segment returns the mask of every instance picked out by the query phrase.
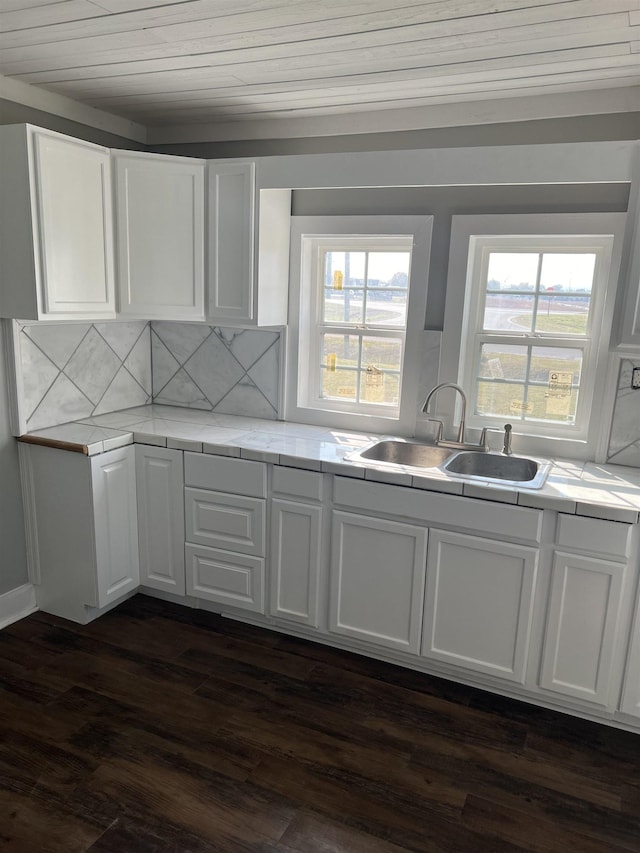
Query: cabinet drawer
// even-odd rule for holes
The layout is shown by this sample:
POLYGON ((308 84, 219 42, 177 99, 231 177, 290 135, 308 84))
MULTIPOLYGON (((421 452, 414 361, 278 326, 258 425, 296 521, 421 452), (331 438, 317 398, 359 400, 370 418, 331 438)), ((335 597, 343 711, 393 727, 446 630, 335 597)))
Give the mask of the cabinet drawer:
POLYGON ((501 537, 507 532, 509 539, 539 542, 541 537, 542 511, 538 510, 402 487, 336 477, 334 485, 334 502, 339 505, 366 510, 376 514, 407 517, 418 520, 430 526, 442 526, 459 527, 501 537))
POLYGON ((633 526, 625 523, 587 518, 578 517, 560 513, 558 517, 556 542, 559 546, 563 548, 588 552, 613 558, 623 559, 629 556, 631 545, 633 526))
POLYGON ((263 498, 266 497, 266 467, 264 463, 234 458, 185 452, 185 484, 199 488, 263 498))
POLYGON ((273 492, 305 499, 306 500, 321 501, 323 494, 323 475, 319 473, 305 470, 280 466, 273 466, 273 492))
POLYGON ((188 595, 245 610, 264 613, 264 587, 265 559, 244 555, 236 554, 222 550, 186 544, 185 548, 186 568, 186 587, 188 595))
POLYGON ((265 537, 265 500, 250 498, 191 488, 185 488, 185 524, 187 541, 203 545, 264 557, 265 537))

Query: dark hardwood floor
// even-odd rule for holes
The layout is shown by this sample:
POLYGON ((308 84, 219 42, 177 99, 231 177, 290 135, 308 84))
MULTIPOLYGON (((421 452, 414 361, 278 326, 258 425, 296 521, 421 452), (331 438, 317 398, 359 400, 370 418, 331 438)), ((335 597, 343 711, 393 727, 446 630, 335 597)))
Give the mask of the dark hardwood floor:
POLYGON ((397 853, 404 851, 610 853, 640 850, 640 736, 585 722, 399 668, 138 595, 85 628, 39 612, 0 632, 0 851, 14 853, 148 853, 230 851, 269 853, 397 853))

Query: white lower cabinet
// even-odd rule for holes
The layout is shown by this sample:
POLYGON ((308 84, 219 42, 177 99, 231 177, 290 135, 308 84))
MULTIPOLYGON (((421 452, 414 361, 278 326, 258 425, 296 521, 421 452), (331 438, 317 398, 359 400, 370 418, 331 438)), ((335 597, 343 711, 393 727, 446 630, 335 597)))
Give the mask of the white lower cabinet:
POLYGON ((543 652, 540 683, 543 689, 611 710, 615 709, 621 674, 621 663, 617 660, 618 640, 626 565, 587 556, 558 551, 554 557, 543 652))
POLYGON ((188 595, 229 607, 261 613, 265 611, 266 485, 266 467, 264 463, 234 458, 185 453, 185 488, 184 492, 185 528, 186 591, 188 595))
POLYGON ((184 550, 185 533, 183 495, 183 451, 145 445, 136 445, 136 475, 140 566, 140 584, 151 589, 162 590, 181 596, 185 596, 185 573, 184 550))
POLYGON ((538 549, 442 530, 429 530, 429 542, 422 656, 509 681, 523 684, 531 630, 538 557, 538 549))
POLYGON ((636 605, 635 620, 629 644, 626 674, 620 704, 620 712, 635 718, 640 722, 640 597, 636 605))
POLYGON ((420 644, 427 546, 427 530, 423 527, 406 523, 334 510, 332 521, 332 542, 329 626, 330 631, 382 647, 419 654, 420 644))
POLYGON ((186 560, 186 588, 189 595, 219 604, 260 613, 264 613, 264 589, 265 559, 202 546, 187 544, 185 548, 186 560))
POLYGON ((101 609, 116 603, 139 586, 139 574, 134 447, 129 446, 91 457, 49 447, 21 445, 21 461, 23 466, 31 577, 36 589, 37 606, 46 612, 84 624, 97 616, 101 609))
POLYGON ((327 477, 317 472, 275 465, 272 470, 272 488, 269 555, 269 613, 272 617, 307 626, 315 629, 326 624, 326 596, 322 587, 326 555, 324 523, 326 510, 322 502, 327 477))
POLYGON ((319 627, 319 582, 322 554, 322 507, 281 499, 272 499, 271 506, 270 574, 270 612, 272 616, 308 625, 315 628, 319 627))

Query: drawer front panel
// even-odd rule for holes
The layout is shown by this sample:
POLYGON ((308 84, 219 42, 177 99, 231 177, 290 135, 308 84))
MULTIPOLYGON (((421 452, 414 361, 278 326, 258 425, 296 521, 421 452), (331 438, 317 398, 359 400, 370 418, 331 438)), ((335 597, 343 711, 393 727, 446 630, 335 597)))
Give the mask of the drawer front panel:
POLYGON ((231 553, 226 551, 187 544, 185 548, 186 566, 186 586, 188 595, 240 609, 264 613, 264 589, 265 561, 261 558, 231 553))
POLYGON ((584 518, 560 513, 558 517, 557 534, 557 542, 559 547, 589 552, 604 556, 623 559, 629 556, 633 530, 633 526, 625 523, 588 518, 584 518))
POLYGON ((280 466, 273 466, 273 493, 288 495, 314 501, 321 501, 323 496, 323 475, 319 473, 305 470, 280 466))
POLYGON ((266 497, 267 488, 266 481, 266 467, 264 463, 230 457, 226 457, 186 452, 184 460, 185 464, 185 484, 193 487, 256 497, 266 497))
POLYGON ((264 557, 265 541, 265 500, 250 498, 191 488, 185 488, 185 514, 186 538, 188 542, 264 557))
POLYGON ((377 514, 400 516, 418 520, 430 526, 446 526, 459 527, 502 538, 508 530, 509 539, 540 542, 543 512, 539 510, 403 487, 358 481, 354 479, 336 477, 334 487, 334 503, 350 508, 367 510, 377 514))

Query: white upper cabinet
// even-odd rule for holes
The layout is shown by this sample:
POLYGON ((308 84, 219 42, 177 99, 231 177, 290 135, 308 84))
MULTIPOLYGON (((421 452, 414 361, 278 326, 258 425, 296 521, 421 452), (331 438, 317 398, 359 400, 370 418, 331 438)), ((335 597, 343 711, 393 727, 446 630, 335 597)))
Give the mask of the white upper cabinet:
POLYGON ((289 190, 266 190, 256 194, 256 164, 252 161, 223 160, 208 162, 208 190, 209 230, 208 265, 209 272, 207 317, 212 322, 253 326, 283 325, 287 320, 289 230, 291 195, 289 190))
POLYGON ((0 207, 0 316, 24 319, 102 319, 115 317, 115 306, 110 161, 109 149, 23 124, 0 128, 0 176, 2 188, 0 207))
POLYGON ((180 320, 204 320, 204 161, 198 159, 114 151, 118 285, 120 314, 142 318, 180 320))

